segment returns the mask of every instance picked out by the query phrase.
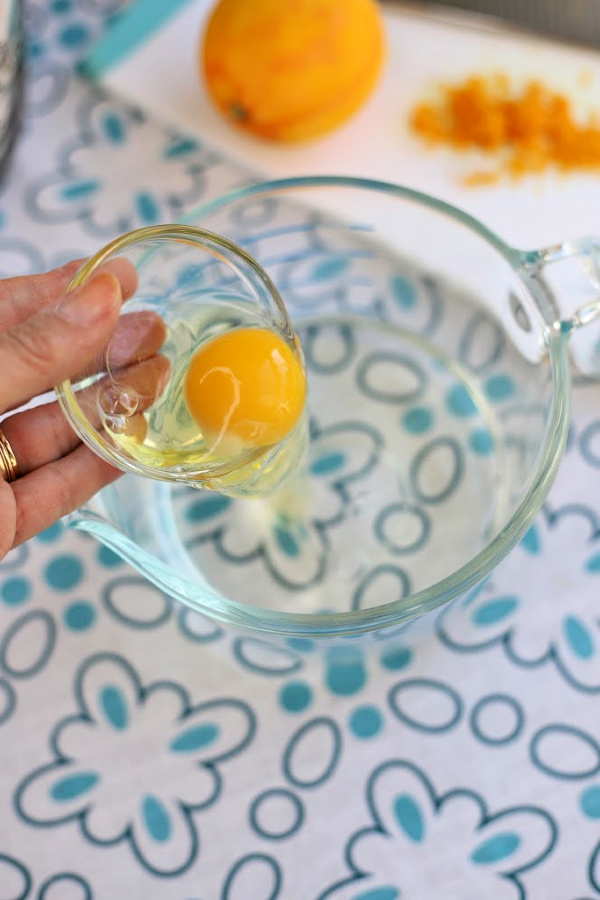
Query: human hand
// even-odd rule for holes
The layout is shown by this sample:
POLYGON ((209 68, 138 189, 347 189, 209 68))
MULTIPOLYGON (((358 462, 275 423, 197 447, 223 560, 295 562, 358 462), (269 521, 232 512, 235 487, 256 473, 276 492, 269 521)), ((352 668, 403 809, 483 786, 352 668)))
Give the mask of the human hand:
POLYGON ((127 367, 144 387, 148 406, 158 394, 169 362, 157 353, 165 338, 165 327, 159 317, 148 313, 133 313, 119 317, 121 305, 137 288, 135 269, 126 260, 115 260, 86 284, 66 296, 65 292, 80 263, 74 262, 46 274, 0 280, 0 560, 12 549, 75 509, 121 474, 81 443, 55 401, 6 415, 64 380, 97 371, 97 354, 110 338, 111 367, 127 367), (135 343, 127 339, 135 333, 135 343))

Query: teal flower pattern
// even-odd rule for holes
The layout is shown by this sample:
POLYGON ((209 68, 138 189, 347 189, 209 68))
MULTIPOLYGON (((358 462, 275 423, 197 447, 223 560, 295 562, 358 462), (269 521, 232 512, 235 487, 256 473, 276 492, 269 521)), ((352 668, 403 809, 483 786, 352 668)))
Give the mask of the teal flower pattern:
POLYGON ((140 864, 157 875, 172 876, 187 870, 199 851, 199 837, 194 813, 215 804, 222 787, 219 765, 247 746, 255 731, 254 715, 248 706, 237 699, 216 699, 193 707, 184 688, 172 682, 157 682, 144 687, 132 667, 123 659, 113 654, 99 654, 83 663, 74 686, 80 713, 59 723, 50 737, 54 760, 29 774, 16 790, 16 805, 24 821, 42 826, 59 826, 75 820, 89 842, 108 846, 127 841, 140 864), (122 757, 140 760, 134 779, 118 763, 122 757), (157 766, 170 774, 164 790, 156 779, 157 766), (164 724, 159 730, 155 725, 159 718, 164 724), (115 810, 115 798, 120 798, 115 810))
POLYGON ((78 220, 96 239, 113 237, 132 228, 171 220, 178 217, 185 206, 198 200, 205 187, 206 172, 216 160, 194 140, 176 133, 158 131, 139 109, 125 106, 97 91, 83 99, 79 112, 79 135, 61 146, 57 165, 29 186, 26 201, 32 217, 47 223, 65 223, 78 220), (153 159, 153 165, 137 166, 136 158, 153 159), (124 177, 130 190, 123 192, 124 177))
POLYGON ((351 877, 337 883, 320 895, 319 900, 403 900, 425 898, 438 848, 452 846, 452 851, 438 861, 445 869, 444 879, 449 897, 460 896, 461 900, 480 900, 483 896, 498 900, 523 900, 525 893, 524 881, 528 870, 541 864, 553 849, 557 836, 556 824, 545 811, 534 807, 508 808, 491 814, 482 796, 459 787, 439 796, 425 773, 411 762, 394 760, 381 765, 371 774, 367 787, 367 802, 373 824, 351 836, 346 848, 346 857, 352 872, 351 877))
POLYGON ((499 643, 513 662, 525 667, 552 663, 573 686, 583 691, 600 692, 600 631, 597 608, 597 598, 600 585, 600 522, 590 507, 572 504, 555 509, 545 508, 517 547, 489 579, 475 588, 457 605, 441 615, 438 628, 441 639, 449 647, 460 652, 482 651, 499 643))

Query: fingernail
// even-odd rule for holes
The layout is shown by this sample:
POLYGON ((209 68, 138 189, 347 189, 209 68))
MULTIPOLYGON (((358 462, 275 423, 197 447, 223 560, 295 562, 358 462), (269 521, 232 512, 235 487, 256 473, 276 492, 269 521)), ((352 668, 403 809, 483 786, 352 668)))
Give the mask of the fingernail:
POLYGON ((102 272, 94 277, 83 286, 68 294, 59 307, 60 312, 70 321, 78 325, 86 327, 92 326, 108 316, 113 309, 121 303, 121 292, 119 280, 111 272, 102 272))

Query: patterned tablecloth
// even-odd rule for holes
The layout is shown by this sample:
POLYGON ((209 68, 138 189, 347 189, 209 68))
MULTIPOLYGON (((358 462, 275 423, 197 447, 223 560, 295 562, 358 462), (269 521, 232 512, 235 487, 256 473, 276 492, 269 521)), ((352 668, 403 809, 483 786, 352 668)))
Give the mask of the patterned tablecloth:
MULTIPOLYGON (((116 900, 121 897, 168 900, 450 900, 589 900, 600 895, 600 427, 599 386, 576 384, 570 442, 557 484, 533 527, 471 606, 467 624, 442 617, 437 633, 413 650, 323 658, 307 640, 275 653, 251 638, 233 638, 172 601, 92 540, 56 524, 0 563, 0 900, 116 900)), ((104 0, 39 0, 28 5, 29 88, 24 132, 0 199, 0 268, 3 274, 34 272, 88 253, 119 232, 145 223, 176 219, 186 210, 248 177, 210 148, 166 129, 72 75, 73 64, 90 45, 111 8, 104 0)))

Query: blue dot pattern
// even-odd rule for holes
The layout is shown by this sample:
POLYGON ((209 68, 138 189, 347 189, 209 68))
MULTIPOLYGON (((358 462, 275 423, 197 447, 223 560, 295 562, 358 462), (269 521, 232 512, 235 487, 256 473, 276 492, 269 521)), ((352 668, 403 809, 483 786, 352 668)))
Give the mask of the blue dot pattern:
POLYGON ((33 60, 38 59, 43 56, 45 49, 42 43, 33 41, 29 41, 26 48, 28 57, 33 60))
POLYGON ((515 387, 512 379, 508 375, 502 374, 491 376, 486 382, 485 387, 485 391, 489 399, 494 402, 499 402, 509 398, 515 393, 515 387))
POLYGON ((32 590, 30 581, 24 577, 20 576, 15 576, 4 581, 0 588, 0 596, 3 603, 7 606, 19 606, 28 600, 32 590))
POLYGON ((78 48, 88 40, 89 36, 87 28, 81 24, 74 24, 65 28, 60 35, 60 40, 65 48, 78 48))
POLYGON ((585 789, 581 796, 581 807, 584 814, 587 818, 594 819, 600 819, 600 786, 594 785, 585 789))
POLYGON ((96 619, 96 612, 92 604, 85 601, 76 601, 68 606, 65 610, 63 616, 63 621, 68 629, 75 632, 81 632, 86 631, 93 626, 96 619))
POLYGON ((494 452, 494 442, 492 434, 486 429, 476 429, 469 435, 469 444, 472 451, 478 455, 487 456, 494 452))
POLYGON ((408 647, 404 646, 392 647, 384 651, 381 656, 381 665, 385 668, 393 671, 403 669, 409 665, 413 656, 412 650, 408 647))
POLYGON ((394 298, 398 304, 402 307, 409 309, 415 306, 417 301, 417 297, 414 284, 409 280, 397 275, 392 278, 390 287, 394 298))
POLYGON ((102 544, 98 549, 97 554, 97 559, 101 565, 107 568, 115 568, 121 566, 123 562, 122 558, 117 553, 102 544))
POLYGON ((454 415, 461 418, 466 418, 477 415, 477 407, 475 402, 465 386, 457 383, 448 393, 446 399, 446 404, 450 412, 454 415))
POLYGON ((424 407, 414 407, 405 413, 402 419, 403 428, 410 433, 419 435, 427 432, 432 428, 434 417, 432 411, 424 407))
POLYGON ((46 580, 49 586, 57 590, 66 591, 71 589, 80 584, 84 574, 84 568, 80 559, 73 555, 64 554, 53 558, 46 568, 45 573, 46 580))
POLYGON ((298 713, 304 711, 311 704, 312 698, 312 690, 309 684, 301 681, 290 681, 280 690, 279 700, 281 707, 289 713, 298 713))
POLYGON ((349 654, 343 651, 338 654, 332 654, 327 662, 325 676, 326 685, 333 694, 339 696, 350 696, 360 692, 367 680, 367 675, 364 662, 361 656, 354 653, 349 654))
POLYGON ((355 736, 359 738, 370 738, 376 736, 381 730, 383 723, 383 718, 380 712, 375 706, 369 705, 365 705, 359 707, 352 712, 349 721, 349 725, 350 729, 355 736))
POLYGON ((46 543, 54 543, 59 539, 64 530, 62 523, 56 523, 38 534, 36 539, 41 542, 46 543))

